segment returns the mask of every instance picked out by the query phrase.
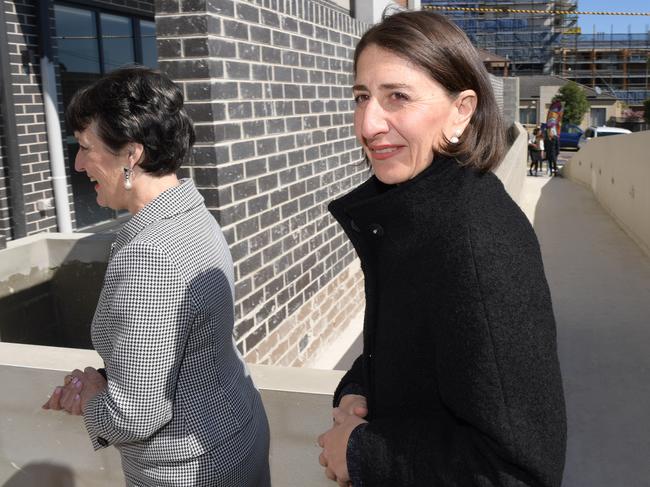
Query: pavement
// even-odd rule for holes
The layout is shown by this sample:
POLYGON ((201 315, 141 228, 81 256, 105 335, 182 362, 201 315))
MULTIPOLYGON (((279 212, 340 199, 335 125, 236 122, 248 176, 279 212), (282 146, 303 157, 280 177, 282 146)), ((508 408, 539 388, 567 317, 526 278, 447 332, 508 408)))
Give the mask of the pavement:
POLYGON ((541 176, 527 178, 524 186, 522 208, 532 222, 539 239, 546 272, 552 295, 558 331, 558 346, 567 404, 568 438, 567 459, 563 487, 642 487, 650 484, 650 259, 623 231, 599 204, 588 189, 566 179, 541 176))

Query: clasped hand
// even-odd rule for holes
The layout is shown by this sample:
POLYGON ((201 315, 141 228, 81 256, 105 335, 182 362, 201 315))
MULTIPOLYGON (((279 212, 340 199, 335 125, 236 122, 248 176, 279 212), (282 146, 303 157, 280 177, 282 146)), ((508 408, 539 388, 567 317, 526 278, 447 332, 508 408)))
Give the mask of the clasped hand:
POLYGON ((64 410, 70 414, 75 415, 82 415, 86 405, 93 397, 106 388, 107 382, 100 373, 92 367, 86 367, 83 372, 78 369, 73 370, 70 374, 66 375, 62 386, 57 386, 48 400, 42 407, 43 409, 60 410, 64 410))
POLYGON ((366 399, 363 395, 347 394, 341 399, 339 406, 333 409, 333 426, 318 437, 318 444, 323 450, 319 456, 319 462, 325 469, 325 473, 328 478, 337 482, 340 487, 348 487, 350 482, 346 458, 348 441, 351 433, 358 425, 367 422, 363 418, 368 414, 366 399))

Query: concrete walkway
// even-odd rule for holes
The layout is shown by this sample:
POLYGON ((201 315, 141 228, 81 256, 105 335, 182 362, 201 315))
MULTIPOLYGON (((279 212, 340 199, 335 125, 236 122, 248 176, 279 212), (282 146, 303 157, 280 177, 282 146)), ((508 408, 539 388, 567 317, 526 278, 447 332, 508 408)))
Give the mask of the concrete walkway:
POLYGON ((551 289, 558 329, 558 344, 566 396, 569 431, 568 451, 564 487, 635 487, 650 486, 650 260, 602 208, 587 189, 563 178, 527 177, 522 207, 532 222, 539 238, 548 280, 551 289))

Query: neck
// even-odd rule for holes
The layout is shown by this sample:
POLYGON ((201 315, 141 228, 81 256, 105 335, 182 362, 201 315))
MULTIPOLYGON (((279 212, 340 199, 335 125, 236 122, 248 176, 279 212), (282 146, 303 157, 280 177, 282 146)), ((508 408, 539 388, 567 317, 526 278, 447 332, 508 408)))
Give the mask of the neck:
POLYGON ((139 170, 133 181, 133 188, 129 191, 130 195, 128 209, 128 211, 133 215, 137 213, 149 203, 159 196, 162 192, 179 184, 178 179, 175 174, 170 174, 160 177, 152 176, 139 170))

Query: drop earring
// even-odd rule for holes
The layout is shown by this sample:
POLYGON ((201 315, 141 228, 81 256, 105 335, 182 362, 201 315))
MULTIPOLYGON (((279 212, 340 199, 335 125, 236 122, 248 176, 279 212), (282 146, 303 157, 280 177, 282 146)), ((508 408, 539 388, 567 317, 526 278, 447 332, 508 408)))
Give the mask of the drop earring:
POLYGON ((450 143, 453 144, 458 144, 459 142, 459 138, 462 134, 461 130, 459 129, 457 129, 454 134, 449 140, 450 143))
POLYGON ((133 172, 133 170, 129 168, 125 167, 124 169, 123 167, 124 175, 124 188, 128 191, 132 189, 132 183, 131 179, 133 172))

